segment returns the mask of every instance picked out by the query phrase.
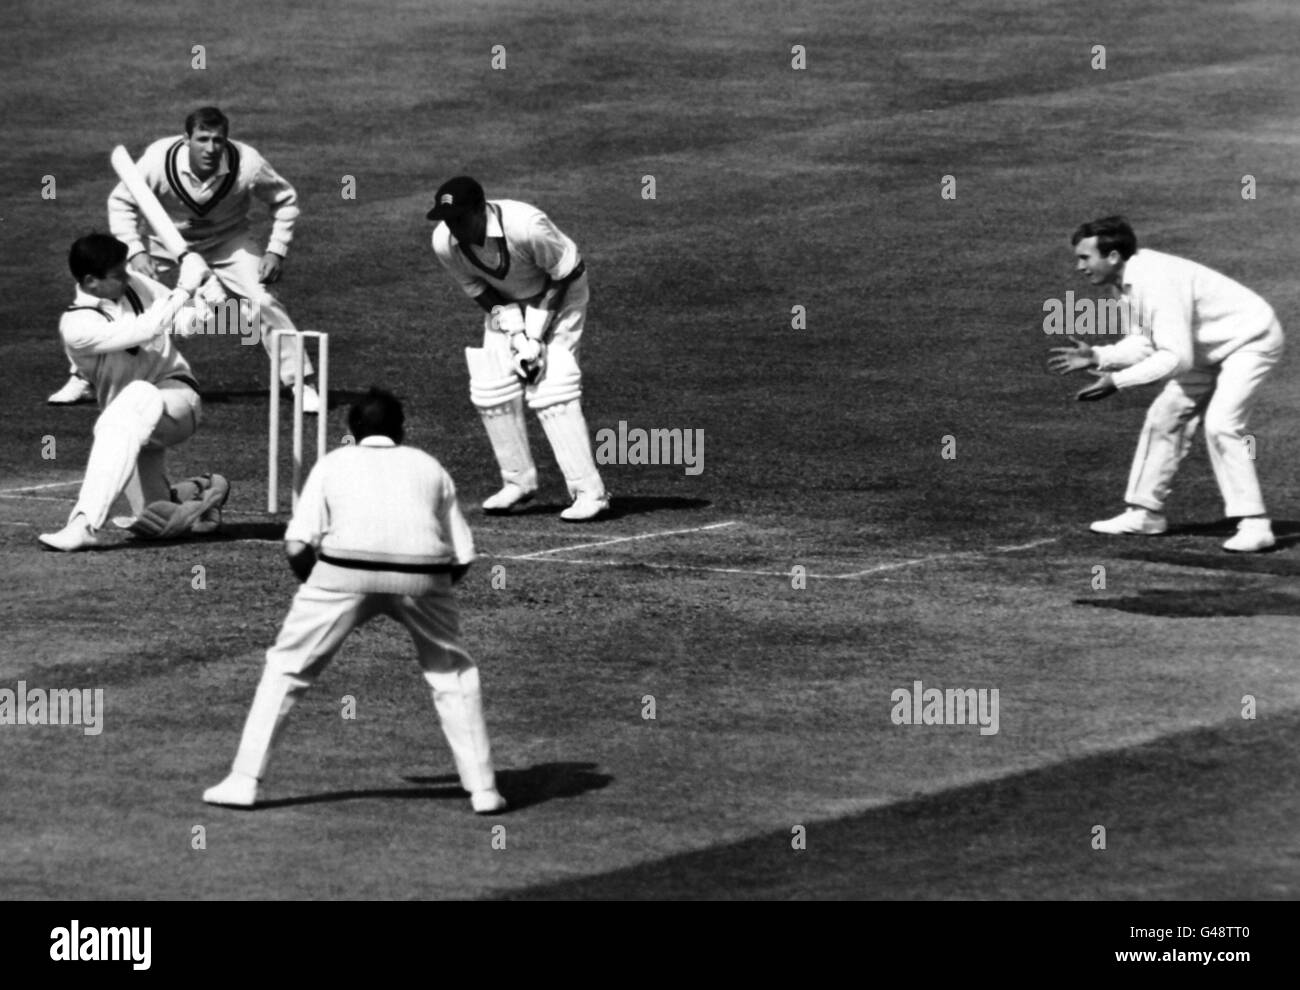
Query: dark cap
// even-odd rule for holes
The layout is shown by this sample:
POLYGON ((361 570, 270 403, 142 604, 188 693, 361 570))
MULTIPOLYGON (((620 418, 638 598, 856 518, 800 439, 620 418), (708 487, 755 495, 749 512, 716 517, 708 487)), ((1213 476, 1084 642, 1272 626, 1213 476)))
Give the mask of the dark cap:
POLYGON ((441 221, 450 217, 461 216, 473 212, 485 203, 485 196, 482 186, 474 179, 467 176, 457 176, 443 183, 437 190, 434 207, 426 214, 427 219, 433 221, 441 221))

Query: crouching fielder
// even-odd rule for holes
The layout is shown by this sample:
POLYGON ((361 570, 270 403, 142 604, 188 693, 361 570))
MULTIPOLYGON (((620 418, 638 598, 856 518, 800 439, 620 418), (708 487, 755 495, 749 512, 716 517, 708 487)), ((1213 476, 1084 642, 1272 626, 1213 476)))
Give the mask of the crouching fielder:
POLYGON ((267 657, 229 777, 203 793, 207 803, 239 807, 254 806, 274 741, 295 701, 311 686, 353 630, 378 615, 387 615, 407 628, 460 776, 475 812, 488 815, 506 808, 497 789, 483 712, 478 668, 460 643, 458 607, 451 586, 463 577, 475 555, 471 534, 458 507, 453 481, 435 458, 402 443, 404 415, 399 401, 387 392, 374 388, 350 409, 349 426, 356 443, 332 451, 312 469, 284 537, 290 565, 304 582, 267 657))
POLYGON ((472 402, 479 410, 502 475, 503 488, 482 504, 486 512, 504 512, 533 498, 539 483, 531 454, 523 409, 525 399, 538 416, 566 482, 572 504, 560 513, 563 520, 577 522, 594 519, 609 509, 609 498, 596 466, 581 403, 581 375, 577 359, 589 297, 585 267, 575 243, 541 211, 525 203, 509 200, 486 201, 483 189, 475 179, 461 175, 442 184, 427 218, 438 223, 431 240, 437 259, 485 312, 483 348, 466 348, 472 402))
POLYGON ((123 523, 140 536, 163 538, 216 530, 229 487, 221 475, 210 475, 169 486, 165 471, 165 450, 186 441, 199 425, 201 404, 190 366, 173 344, 171 333, 190 331, 202 316, 188 303, 210 271, 198 255, 185 255, 175 291, 126 268, 127 246, 107 234, 90 234, 75 241, 68 262, 78 286, 73 304, 60 319, 60 337, 77 368, 94 387, 102 411, 94 427, 94 438, 78 500, 64 529, 38 537, 44 548, 73 552, 101 544, 99 532, 115 499, 125 491, 134 518, 123 523))
POLYGON ((1130 334, 1114 345, 1092 346, 1075 341, 1072 347, 1055 348, 1048 367, 1061 374, 1092 367, 1097 381, 1076 396, 1081 400, 1100 400, 1120 390, 1166 380, 1149 409, 1131 469, 1124 513, 1090 525, 1094 532, 1116 535, 1156 535, 1166 531, 1165 505, 1176 472, 1202 420, 1214 475, 1224 501, 1225 515, 1240 518, 1238 532, 1223 545, 1228 551, 1255 552, 1271 548, 1275 543, 1255 469, 1247 422, 1262 383, 1281 357, 1285 337, 1270 305, 1256 293, 1218 272, 1184 258, 1138 247, 1136 235, 1124 217, 1112 216, 1081 225, 1072 236, 1078 271, 1094 285, 1108 287, 1123 300, 1133 325, 1130 334))

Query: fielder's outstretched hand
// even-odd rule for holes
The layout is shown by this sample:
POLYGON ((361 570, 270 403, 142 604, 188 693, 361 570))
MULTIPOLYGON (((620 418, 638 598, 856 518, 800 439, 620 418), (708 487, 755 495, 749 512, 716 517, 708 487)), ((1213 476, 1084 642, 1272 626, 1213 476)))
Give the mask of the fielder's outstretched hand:
POLYGON ((1050 352, 1052 356, 1048 358, 1047 366, 1050 371, 1060 375, 1065 375, 1077 370, 1090 367, 1093 362, 1093 350, 1090 345, 1069 337, 1071 346, 1065 347, 1052 348, 1050 352))
POLYGON ((1075 398, 1079 401, 1095 401, 1103 399, 1119 391, 1113 382, 1113 376, 1109 373, 1090 369, 1089 374, 1093 375, 1097 380, 1092 384, 1078 392, 1075 398))

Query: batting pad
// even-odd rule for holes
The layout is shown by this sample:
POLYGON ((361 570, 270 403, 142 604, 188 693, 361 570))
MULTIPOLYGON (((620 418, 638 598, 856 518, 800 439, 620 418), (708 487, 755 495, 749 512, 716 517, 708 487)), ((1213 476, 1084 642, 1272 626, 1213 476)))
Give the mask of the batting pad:
POLYGON ((497 351, 484 348, 466 348, 465 353, 470 375, 470 393, 473 404, 481 409, 489 409, 510 401, 523 395, 523 386, 507 359, 497 351))
POLYGON ((581 374, 575 358, 567 347, 554 345, 547 348, 545 372, 539 382, 530 388, 527 400, 530 407, 539 414, 549 407, 576 401, 581 397, 581 374))
POLYGON ((604 494, 604 487, 594 460, 586 423, 579 400, 574 400, 538 410, 538 415, 564 477, 571 496, 576 498, 581 493, 604 494))

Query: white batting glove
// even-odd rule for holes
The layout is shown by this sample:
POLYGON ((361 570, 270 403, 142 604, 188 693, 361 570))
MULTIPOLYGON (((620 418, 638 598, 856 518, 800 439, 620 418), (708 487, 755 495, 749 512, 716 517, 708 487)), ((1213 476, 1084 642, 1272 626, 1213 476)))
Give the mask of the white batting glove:
POLYGON ((211 269, 200 255, 194 252, 187 252, 181 259, 177 284, 177 288, 191 294, 197 290, 211 273, 211 269))
POLYGON ((552 311, 530 306, 525 309, 524 317, 525 331, 530 338, 540 341, 544 338, 553 315, 552 311))
POLYGON ((214 306, 228 299, 228 293, 219 279, 212 274, 203 284, 196 297, 196 301, 200 299, 209 306, 214 306))
POLYGON ((532 339, 523 333, 517 333, 511 336, 512 364, 517 375, 530 385, 541 375, 545 361, 545 347, 540 341, 532 339))
POLYGON ((525 329, 524 316, 516 304, 494 306, 491 312, 494 325, 497 329, 509 335, 522 333, 525 329))

